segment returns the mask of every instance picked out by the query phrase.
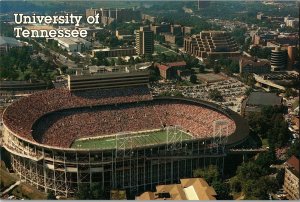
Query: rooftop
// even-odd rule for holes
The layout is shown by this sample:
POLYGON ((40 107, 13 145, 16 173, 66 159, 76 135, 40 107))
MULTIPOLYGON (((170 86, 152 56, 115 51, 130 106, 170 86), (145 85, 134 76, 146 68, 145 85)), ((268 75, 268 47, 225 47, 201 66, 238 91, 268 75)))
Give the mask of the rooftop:
POLYGON ((293 169, 294 173, 299 177, 299 168, 300 164, 299 163, 299 159, 295 156, 294 155, 290 157, 286 162, 286 163, 289 167, 293 169))
POLYGON ((13 45, 14 46, 18 46, 22 44, 17 40, 15 38, 9 37, 0 36, 0 45, 3 45, 7 44, 11 46, 13 45))
POLYGON ((192 200, 216 200, 215 196, 217 195, 217 194, 214 189, 215 188, 210 187, 207 183, 203 178, 189 178, 185 179, 180 179, 181 184, 160 185, 156 186, 156 192, 145 192, 140 195, 135 198, 138 200, 192 200))
POLYGON ((266 66, 270 66, 270 62, 268 60, 264 59, 258 59, 246 57, 242 57, 240 60, 242 66, 251 65, 249 66, 259 67, 266 66))
POLYGON ((277 94, 275 93, 256 92, 255 92, 252 92, 248 98, 247 103, 247 105, 259 105, 270 106, 281 105, 282 99, 281 97, 277 96, 277 94))

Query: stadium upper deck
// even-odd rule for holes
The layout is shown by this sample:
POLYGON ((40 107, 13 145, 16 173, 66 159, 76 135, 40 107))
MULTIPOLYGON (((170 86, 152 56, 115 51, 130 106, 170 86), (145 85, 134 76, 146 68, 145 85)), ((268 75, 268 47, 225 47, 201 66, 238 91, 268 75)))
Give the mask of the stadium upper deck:
POLYGON ((113 90, 109 89, 105 90, 93 90, 76 92, 72 93, 67 89, 54 89, 37 93, 19 100, 10 105, 4 112, 3 117, 3 123, 13 132, 19 136, 31 141, 35 141, 34 140, 31 134, 32 126, 34 122, 44 115, 51 112, 63 109, 74 108, 88 106, 92 106, 109 104, 126 103, 135 102, 145 100, 151 100, 152 97, 147 86, 138 86, 136 87, 119 88, 113 90))

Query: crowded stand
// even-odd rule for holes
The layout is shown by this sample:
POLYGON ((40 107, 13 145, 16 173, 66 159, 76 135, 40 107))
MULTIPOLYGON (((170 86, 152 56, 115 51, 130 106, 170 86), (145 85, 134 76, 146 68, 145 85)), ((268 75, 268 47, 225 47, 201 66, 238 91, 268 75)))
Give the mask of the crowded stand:
POLYGON ((3 122, 11 131, 20 136, 30 140, 34 140, 31 134, 32 124, 45 114, 63 109, 74 108, 86 106, 104 105, 106 104, 125 103, 136 102, 146 100, 151 100, 152 97, 147 86, 146 86, 126 87, 127 88, 109 89, 105 90, 101 89, 72 93, 67 89, 62 88, 58 89, 53 89, 36 93, 28 97, 25 97, 15 102, 8 107, 3 115, 3 122))
POLYGON ((177 100, 156 100, 149 102, 149 101, 137 103, 121 104, 105 106, 100 106, 72 109, 58 111, 44 116, 35 123, 33 127, 33 136, 36 141, 48 145, 60 147, 70 147, 73 141, 78 138, 109 135, 127 131, 135 132, 156 129, 162 129, 167 126, 175 125, 179 125, 182 129, 196 137, 210 137, 213 133, 213 124, 215 120, 224 120, 228 121, 229 130, 229 134, 233 133, 235 129, 235 125, 233 121, 224 115, 220 113, 207 108, 202 107, 198 105, 188 104, 183 101, 177 100))

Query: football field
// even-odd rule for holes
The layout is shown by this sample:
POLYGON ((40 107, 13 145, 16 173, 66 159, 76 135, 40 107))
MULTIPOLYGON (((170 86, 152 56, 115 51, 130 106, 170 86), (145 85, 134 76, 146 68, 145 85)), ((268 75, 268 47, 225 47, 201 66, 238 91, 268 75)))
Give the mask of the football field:
POLYGON ((160 130, 162 131, 147 132, 131 134, 118 134, 117 140, 115 135, 108 137, 79 140, 75 140, 71 146, 71 148, 92 149, 115 149, 118 145, 119 149, 121 147, 131 148, 149 145, 161 144, 163 143, 180 141, 180 139, 185 140, 192 139, 192 136, 182 131, 175 131, 169 132, 169 138, 168 135, 167 130, 160 130))

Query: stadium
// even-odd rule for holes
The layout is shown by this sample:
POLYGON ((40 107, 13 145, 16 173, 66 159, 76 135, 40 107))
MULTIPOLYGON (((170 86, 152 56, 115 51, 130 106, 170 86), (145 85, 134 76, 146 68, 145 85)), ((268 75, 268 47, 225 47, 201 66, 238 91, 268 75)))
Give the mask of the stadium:
POLYGON ((247 122, 238 114, 230 110, 208 102, 186 98, 172 97, 153 97, 148 87, 149 83, 149 76, 147 72, 141 71, 126 73, 108 73, 95 76, 68 76, 68 88, 60 88, 42 91, 23 98, 15 102, 5 109, 3 116, 3 144, 5 148, 11 155, 12 168, 21 179, 46 192, 53 190, 58 195, 69 197, 75 194, 80 184, 87 185, 94 183, 101 183, 103 190, 109 191, 114 188, 125 189, 131 194, 136 194, 146 190, 152 190, 157 184, 174 183, 178 182, 180 178, 191 177, 194 169, 216 163, 221 169, 228 149, 244 142, 248 137, 249 130, 247 122))

